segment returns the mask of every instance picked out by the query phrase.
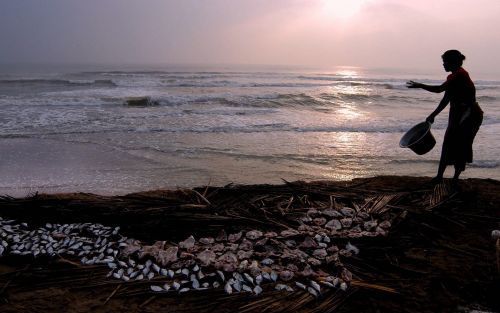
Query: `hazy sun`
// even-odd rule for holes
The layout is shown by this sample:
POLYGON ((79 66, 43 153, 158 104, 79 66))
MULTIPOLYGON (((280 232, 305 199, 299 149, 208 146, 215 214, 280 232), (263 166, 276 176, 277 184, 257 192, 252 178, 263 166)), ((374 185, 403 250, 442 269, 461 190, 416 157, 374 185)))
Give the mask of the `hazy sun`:
POLYGON ((344 20, 349 18, 355 15, 361 8, 365 4, 372 0, 321 0, 321 10, 323 15, 328 18, 339 20, 339 19, 344 20))

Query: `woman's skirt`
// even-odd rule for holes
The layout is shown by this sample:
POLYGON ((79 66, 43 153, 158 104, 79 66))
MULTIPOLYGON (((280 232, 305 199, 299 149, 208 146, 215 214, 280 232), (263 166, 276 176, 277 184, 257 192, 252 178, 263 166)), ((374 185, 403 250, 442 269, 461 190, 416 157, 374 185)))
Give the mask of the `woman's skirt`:
POLYGON ((461 115, 460 119, 450 118, 449 124, 445 134, 443 144, 441 156, 441 162, 447 165, 454 165, 457 170, 464 171, 466 163, 471 163, 473 160, 473 154, 472 145, 475 137, 479 129, 483 119, 483 112, 477 103, 477 102, 461 115))

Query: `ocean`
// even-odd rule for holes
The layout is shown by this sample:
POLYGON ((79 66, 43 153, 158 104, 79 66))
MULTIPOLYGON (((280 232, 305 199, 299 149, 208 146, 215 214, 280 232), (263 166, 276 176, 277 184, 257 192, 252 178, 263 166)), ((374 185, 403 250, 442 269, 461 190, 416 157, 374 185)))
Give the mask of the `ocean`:
MULTIPOLYGON (((448 114, 447 108, 437 118, 431 130, 437 141, 436 147, 426 155, 418 156, 410 150, 398 147, 400 138, 412 126, 423 121, 435 108, 443 95, 405 88, 405 82, 411 79, 431 84, 440 84, 448 74, 389 70, 371 70, 354 67, 342 67, 325 70, 313 70, 280 68, 173 66, 135 68, 97 66, 90 68, 68 67, 64 69, 24 70, 5 70, 0 73, 0 194, 25 195, 37 192, 90 192, 104 194, 117 194, 161 188, 189 187, 207 185, 278 183, 297 180, 343 180, 380 175, 435 176, 448 114), (148 105, 126 105, 130 97, 148 97, 148 105)), ((500 179, 500 81, 469 71, 477 89, 477 99, 486 114, 474 145, 474 161, 461 176, 500 179)), ((449 177, 453 171, 450 167, 445 174, 449 177)))

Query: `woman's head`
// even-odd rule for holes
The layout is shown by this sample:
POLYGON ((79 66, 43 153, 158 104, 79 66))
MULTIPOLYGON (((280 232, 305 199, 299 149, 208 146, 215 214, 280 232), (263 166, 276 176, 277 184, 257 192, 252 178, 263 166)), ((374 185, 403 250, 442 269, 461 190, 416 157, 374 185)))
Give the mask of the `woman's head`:
POLYGON ((443 65, 446 71, 453 71, 457 69, 462 66, 463 62, 466 58, 460 51, 456 50, 448 50, 442 55, 443 65))

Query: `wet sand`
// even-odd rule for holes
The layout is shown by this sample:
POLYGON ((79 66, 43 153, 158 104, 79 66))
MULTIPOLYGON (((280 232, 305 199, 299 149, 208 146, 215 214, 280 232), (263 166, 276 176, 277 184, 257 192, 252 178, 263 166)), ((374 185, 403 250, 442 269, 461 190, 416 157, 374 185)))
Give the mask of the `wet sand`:
MULTIPOLYGON (((105 274, 107 269, 97 268, 77 270, 70 260, 37 260, 19 257, 5 257, 0 260, 0 312, 118 312, 263 312, 263 307, 258 304, 268 301, 281 304, 281 311, 312 312, 327 312, 334 309, 338 312, 455 312, 475 308, 491 311, 499 311, 500 274, 496 264, 495 244, 490 237, 491 230, 500 228, 500 181, 484 179, 469 179, 460 181, 460 191, 441 194, 428 182, 428 178, 392 176, 384 176, 343 182, 299 182, 280 185, 246 185, 219 187, 201 187, 194 190, 206 195, 209 204, 188 190, 154 191, 113 197, 79 193, 67 194, 39 195, 25 199, 3 198, 0 202, 0 216, 26 221, 30 224, 88 222, 119 225, 125 235, 147 241, 162 240, 174 241, 183 239, 192 234, 197 237, 213 233, 221 229, 234 230, 249 229, 257 225, 278 228, 264 224, 265 217, 254 199, 288 198, 308 199, 309 203, 294 202, 294 206, 306 208, 328 202, 331 195, 355 198, 398 193, 400 201, 390 208, 399 218, 386 237, 366 238, 355 242, 362 252, 346 264, 359 284, 343 295, 325 293, 319 300, 300 293, 289 294, 269 291, 261 297, 239 294, 228 296, 221 290, 182 294, 155 295, 147 292, 127 296, 126 285, 117 290, 118 283, 92 285, 92 277, 105 274), (246 218, 228 216, 228 212, 246 212, 246 218), (339 301, 334 305, 324 306, 333 297, 339 301), (440 201, 431 205, 438 195, 440 201), (385 287, 396 292, 389 292, 380 287, 385 287)), ((278 209, 269 205, 269 213, 278 209)))

